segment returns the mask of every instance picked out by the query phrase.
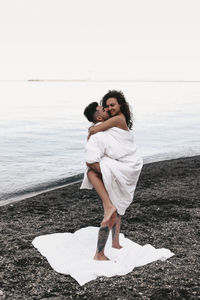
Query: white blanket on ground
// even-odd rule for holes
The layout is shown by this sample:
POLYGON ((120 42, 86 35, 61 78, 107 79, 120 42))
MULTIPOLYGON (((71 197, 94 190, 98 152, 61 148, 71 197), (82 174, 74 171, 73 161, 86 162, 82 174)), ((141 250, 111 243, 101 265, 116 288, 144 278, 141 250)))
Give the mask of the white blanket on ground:
POLYGON ((105 276, 109 277, 117 275, 124 275, 132 271, 136 267, 142 266, 157 260, 165 260, 174 255, 170 250, 164 248, 156 249, 149 244, 142 246, 124 237, 124 235, 120 233, 120 244, 124 247, 119 250, 111 247, 111 232, 105 248, 105 254, 111 261, 96 261, 93 259, 96 249, 98 233, 99 227, 87 227, 79 230, 74 233, 57 233, 36 237, 32 243, 42 255, 46 257, 52 268, 59 273, 70 275, 81 285, 83 285, 88 282, 95 279, 99 276, 105 276))
MULTIPOLYGON (((134 193, 136 186, 143 164, 141 157, 138 155, 135 143, 131 132, 115 127, 114 127, 102 132, 100 132, 92 136, 87 143, 85 148, 86 156, 86 162, 91 163, 99 162, 102 174, 102 178, 110 199, 120 215, 124 215, 125 211, 133 200, 134 193)), ((87 177, 87 169, 80 189, 91 189, 93 188, 87 177)))

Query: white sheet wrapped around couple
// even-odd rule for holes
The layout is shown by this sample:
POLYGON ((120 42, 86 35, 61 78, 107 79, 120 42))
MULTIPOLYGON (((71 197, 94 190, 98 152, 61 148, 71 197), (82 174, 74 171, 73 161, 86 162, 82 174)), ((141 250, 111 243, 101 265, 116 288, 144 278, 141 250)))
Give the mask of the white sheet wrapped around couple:
MULTIPOLYGON (((126 210, 132 202, 136 186, 143 164, 142 159, 139 155, 134 142, 134 138, 132 132, 115 127, 113 127, 105 131, 97 133, 91 136, 85 147, 86 158, 86 162, 91 163, 99 162, 102 174, 102 178, 110 199, 120 215, 124 215, 126 210)), ((93 187, 88 179, 86 170, 82 184, 80 189, 92 189, 93 187)))

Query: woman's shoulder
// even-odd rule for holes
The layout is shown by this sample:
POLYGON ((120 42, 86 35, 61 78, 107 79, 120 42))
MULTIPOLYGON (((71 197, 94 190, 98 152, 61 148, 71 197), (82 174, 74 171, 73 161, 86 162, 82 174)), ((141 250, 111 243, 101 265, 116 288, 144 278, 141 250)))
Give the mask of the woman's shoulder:
POLYGON ((115 118, 115 126, 125 130, 129 129, 128 128, 126 123, 126 119, 124 115, 123 114, 119 114, 119 115, 112 117, 115 118))
POLYGON ((124 114, 121 113, 121 114, 111 117, 112 118, 116 120, 118 122, 126 122, 126 118, 125 118, 124 114))

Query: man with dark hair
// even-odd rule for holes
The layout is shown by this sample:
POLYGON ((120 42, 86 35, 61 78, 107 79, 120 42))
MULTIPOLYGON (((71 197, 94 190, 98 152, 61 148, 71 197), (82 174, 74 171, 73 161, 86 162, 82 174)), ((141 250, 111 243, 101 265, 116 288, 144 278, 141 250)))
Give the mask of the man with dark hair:
POLYGON ((92 102, 85 108, 84 113, 85 117, 89 120, 88 121, 95 123, 101 122, 108 119, 109 117, 108 112, 101 106, 99 106, 97 102, 92 102))
MULTIPOLYGON (((112 227, 112 236, 113 240, 112 247, 120 249, 121 247, 119 244, 119 237, 121 218, 116 212, 116 208, 115 207, 110 200, 108 193, 105 188, 102 178, 101 173, 99 162, 89 163, 92 156, 92 154, 89 147, 88 150, 86 144, 86 164, 88 168, 86 171, 83 182, 80 188, 88 188, 88 183, 86 183, 88 178, 90 182, 95 189, 102 200, 104 209, 104 218, 101 224, 98 235, 97 249, 94 258, 96 260, 108 260, 104 253, 104 249, 109 235, 110 230, 112 227)), ((101 106, 99 106, 97 102, 92 102, 85 108, 84 113, 85 117, 91 122, 97 124, 106 120, 110 117, 107 111, 101 106)), ((92 145, 91 149, 97 153, 94 155, 101 156, 101 147, 98 147, 98 137, 105 134, 101 132, 89 138, 88 144, 92 145), (97 154, 99 151, 99 155, 97 154)))
POLYGON ((98 105, 98 103, 97 102, 93 102, 91 103, 85 108, 84 113, 85 117, 89 120, 88 121, 96 123, 95 122, 94 118, 95 116, 96 111, 97 113, 96 109, 98 105))
MULTIPOLYGON (((87 176, 89 180, 92 184, 93 186, 96 190, 103 202, 104 210, 104 218, 102 222, 102 225, 104 225, 109 221, 116 209, 110 200, 108 194, 106 190, 101 176, 101 172, 99 162, 97 162, 89 163, 88 159, 86 160, 86 164, 88 167, 87 176)), ((107 111, 101 106, 99 106, 97 102, 92 102, 85 108, 84 113, 85 117, 91 122, 97 124, 106 120, 110 117, 107 111)), ((101 148, 100 147, 98 148, 98 137, 104 135, 104 133, 100 133, 96 136, 91 138, 88 142, 91 145, 95 145, 92 147, 92 151, 95 150, 95 156, 101 148)), ((87 156, 90 159, 91 154, 89 150, 87 148, 87 156)))

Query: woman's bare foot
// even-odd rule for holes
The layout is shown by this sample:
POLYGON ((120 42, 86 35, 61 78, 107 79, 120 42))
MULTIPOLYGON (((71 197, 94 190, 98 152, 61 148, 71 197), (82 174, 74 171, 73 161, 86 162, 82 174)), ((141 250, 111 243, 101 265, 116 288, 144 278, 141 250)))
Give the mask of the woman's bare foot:
POLYGON ((111 206, 105 211, 103 220, 102 221, 101 226, 107 226, 109 222, 111 219, 111 218, 116 211, 116 207, 112 205, 113 206, 111 206))
POLYGON ((107 261, 110 259, 108 258, 102 253, 96 253, 94 257, 94 260, 96 260, 103 261, 101 260, 107 261))

